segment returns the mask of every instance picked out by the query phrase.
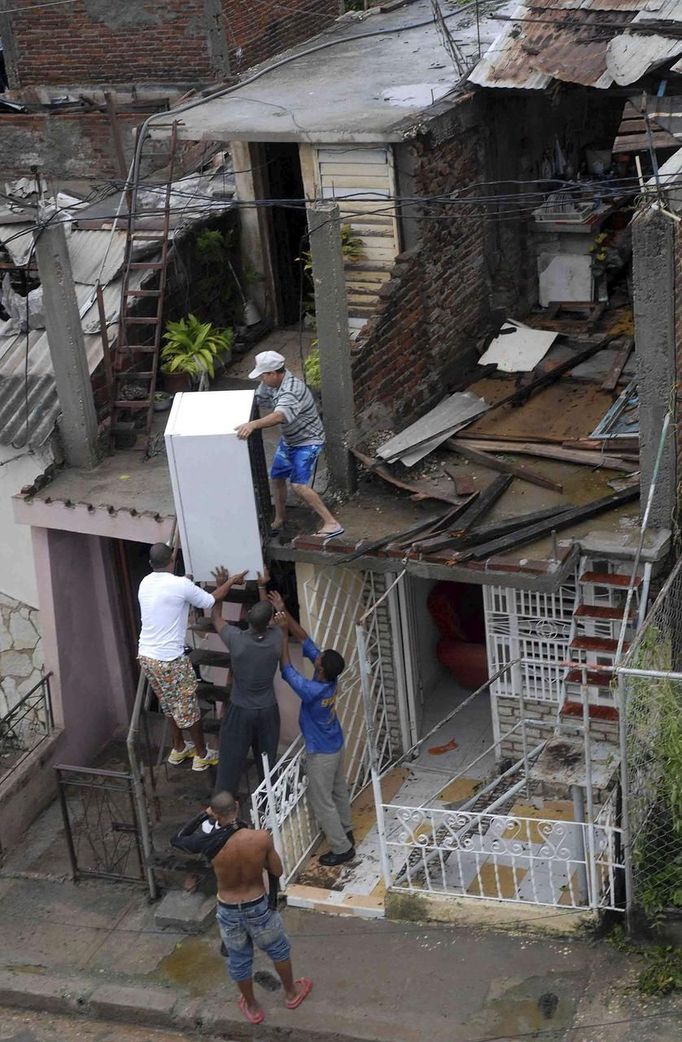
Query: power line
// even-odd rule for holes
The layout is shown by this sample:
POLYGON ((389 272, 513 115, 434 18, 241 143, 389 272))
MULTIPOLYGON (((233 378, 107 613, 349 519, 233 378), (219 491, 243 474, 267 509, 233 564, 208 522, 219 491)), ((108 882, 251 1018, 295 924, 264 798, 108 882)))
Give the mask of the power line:
POLYGON ((1 9, 0 14, 7 14, 22 13, 33 10, 58 6, 62 6, 78 2, 80 0, 49 0, 49 2, 40 3, 18 8, 10 9, 1 9))

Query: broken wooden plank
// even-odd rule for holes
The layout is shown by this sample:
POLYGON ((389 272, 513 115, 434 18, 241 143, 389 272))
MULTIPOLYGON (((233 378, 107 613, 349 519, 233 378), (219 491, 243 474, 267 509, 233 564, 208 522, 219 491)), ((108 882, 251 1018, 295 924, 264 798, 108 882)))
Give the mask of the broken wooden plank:
MULTIPOLYGON (((443 532, 461 515, 466 511, 479 496, 479 492, 475 491, 466 500, 452 510, 441 516, 436 523, 427 530, 421 532, 419 541, 424 540, 430 537, 442 537, 443 532)), ((397 538, 387 545, 394 548, 411 547, 415 544, 413 537, 405 538, 403 537, 397 538)))
POLYGON ((542 510, 524 514, 485 526, 457 538, 456 545, 457 550, 485 543, 513 532, 521 531, 526 527, 550 517, 556 518, 568 510, 574 509, 573 505, 566 505, 546 508, 542 510))
POLYGON ((556 517, 551 517, 512 533, 454 554, 452 558, 453 562, 465 561, 470 559, 479 560, 506 552, 511 549, 536 540, 574 524, 579 524, 609 510, 639 498, 639 486, 617 492, 584 505, 568 510, 556 517))
POLYGON ((490 452, 495 451, 521 455, 528 455, 573 464, 591 466, 597 468, 612 469, 632 473, 639 469, 639 465, 614 455, 570 449, 552 445, 523 442, 498 442, 461 439, 458 437, 452 440, 467 449, 490 452))
MULTIPOLYGON (((613 444, 614 454, 627 460, 630 457, 635 457, 635 462, 639 455, 639 438, 624 436, 613 440, 613 444)), ((561 442, 562 447, 568 449, 594 451, 601 453, 604 448, 608 444, 608 440, 588 438, 565 441, 561 442)))
POLYGON ((631 353, 634 348, 634 338, 628 337, 626 342, 616 355, 614 361, 610 370, 601 386, 602 390, 609 391, 613 391, 616 387, 631 353))
POLYGON ((454 545, 458 537, 466 533, 476 522, 479 518, 485 515, 505 492, 513 480, 512 475, 499 475, 481 494, 477 496, 475 502, 468 504, 466 508, 460 515, 458 519, 458 527, 456 531, 451 530, 426 539, 420 539, 412 543, 412 549, 424 553, 435 553, 454 545))
MULTIPOLYGON (((564 487, 558 482, 544 476, 522 464, 518 464, 510 461, 500 460, 495 456, 486 451, 471 447, 471 442, 464 443, 459 439, 452 439, 446 440, 446 447, 473 462, 499 472, 510 474, 535 485, 561 493, 564 487)), ((446 465, 442 468, 448 472, 446 465)), ((505 451, 509 451, 508 447, 505 451)))
POLYGON ((452 479, 454 484, 456 493, 461 496, 470 495, 476 490, 472 477, 468 474, 461 474, 456 472, 453 468, 449 468, 446 464, 441 467, 447 475, 452 479))
POLYGON ((416 483, 402 481, 394 476, 386 466, 367 456, 358 450, 351 447, 351 452, 357 460, 363 464, 371 473, 375 474, 393 486, 411 493, 413 499, 418 502, 428 499, 445 502, 453 506, 460 506, 459 498, 426 488, 416 483))
MULTIPOLYGON (((353 552, 334 558, 334 565, 349 563, 364 556, 383 550, 388 545, 401 540, 405 540, 421 533, 431 533, 436 525, 442 522, 447 523, 450 517, 459 507, 445 512, 437 517, 420 522, 396 533, 392 533, 376 540, 362 541, 353 552)), ((467 502, 461 503, 461 509, 465 509, 467 502)))

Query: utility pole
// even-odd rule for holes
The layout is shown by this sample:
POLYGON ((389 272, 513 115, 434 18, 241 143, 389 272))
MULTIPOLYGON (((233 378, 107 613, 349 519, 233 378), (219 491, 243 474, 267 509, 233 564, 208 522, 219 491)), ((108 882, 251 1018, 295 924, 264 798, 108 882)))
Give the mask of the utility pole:
POLYGON ((340 215, 338 205, 331 203, 311 203, 307 209, 317 331, 319 346, 323 419, 326 434, 328 466, 333 483, 343 492, 352 493, 356 488, 356 476, 354 460, 349 450, 353 440, 355 424, 346 287, 340 230, 340 215))
POLYGON ((59 424, 66 461, 71 466, 89 468, 96 466, 99 457, 96 412, 79 311, 64 228, 57 220, 47 223, 55 211, 53 207, 41 210, 40 217, 44 223, 34 231, 35 252, 43 293, 43 303, 48 341, 61 413, 59 424))

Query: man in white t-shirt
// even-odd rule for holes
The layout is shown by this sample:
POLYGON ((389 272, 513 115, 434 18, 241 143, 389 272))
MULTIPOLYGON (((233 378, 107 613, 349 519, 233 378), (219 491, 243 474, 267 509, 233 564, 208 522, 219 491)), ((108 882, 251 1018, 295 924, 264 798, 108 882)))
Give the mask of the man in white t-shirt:
POLYGON ((184 652, 190 605, 202 609, 211 609, 215 603, 224 600, 232 586, 244 584, 245 572, 230 577, 210 593, 197 586, 187 577, 174 576, 177 553, 163 542, 151 546, 149 561, 152 572, 141 581, 138 593, 142 622, 138 650, 138 656, 141 668, 158 698, 162 711, 170 720, 173 746, 167 762, 177 765, 192 757, 193 771, 203 771, 218 763, 218 751, 206 747, 197 695, 197 678, 189 659, 184 652), (184 741, 183 730, 189 730, 190 741, 184 741))

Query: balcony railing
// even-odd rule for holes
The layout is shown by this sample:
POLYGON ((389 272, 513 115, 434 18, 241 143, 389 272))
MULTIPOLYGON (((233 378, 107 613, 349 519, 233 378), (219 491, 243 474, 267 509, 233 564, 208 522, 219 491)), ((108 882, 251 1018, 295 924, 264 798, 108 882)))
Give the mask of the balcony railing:
POLYGON ((54 728, 49 678, 52 674, 47 674, 4 715, 0 719, 0 782, 13 772, 25 758, 54 728))

